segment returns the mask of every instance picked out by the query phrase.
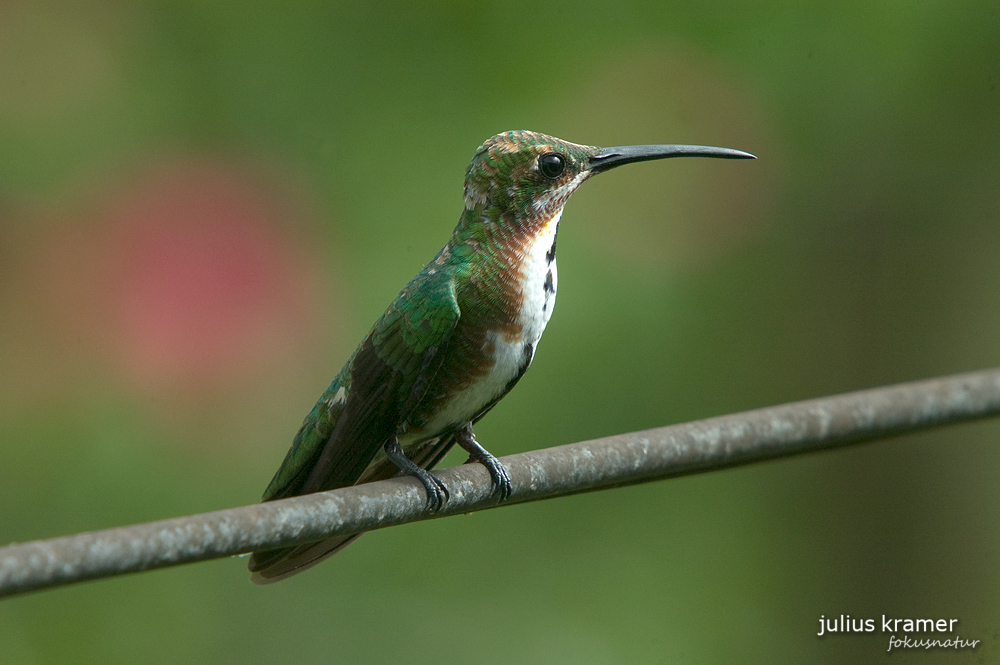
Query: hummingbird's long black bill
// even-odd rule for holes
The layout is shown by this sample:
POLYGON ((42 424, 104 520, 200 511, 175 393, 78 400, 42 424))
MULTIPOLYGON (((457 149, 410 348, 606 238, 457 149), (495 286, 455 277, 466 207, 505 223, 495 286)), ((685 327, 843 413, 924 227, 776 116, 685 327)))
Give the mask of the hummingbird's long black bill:
POLYGON ((589 170, 595 172, 601 172, 620 165, 637 162, 675 157, 692 156, 734 159, 757 159, 754 155, 743 151, 727 148, 691 145, 635 145, 604 148, 589 159, 588 166, 589 170))

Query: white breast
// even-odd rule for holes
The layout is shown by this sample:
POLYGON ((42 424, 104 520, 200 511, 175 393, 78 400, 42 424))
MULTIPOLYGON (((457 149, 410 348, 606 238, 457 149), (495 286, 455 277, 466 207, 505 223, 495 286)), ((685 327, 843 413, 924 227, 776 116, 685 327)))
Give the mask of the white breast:
POLYGON ((486 344, 493 347, 494 364, 488 372, 457 395, 418 433, 410 433, 414 438, 431 433, 439 432, 450 426, 465 424, 478 415, 484 407, 500 396, 514 378, 520 373, 526 362, 530 362, 537 344, 552 313, 556 296, 557 276, 554 248, 558 224, 561 214, 561 209, 549 221, 540 233, 526 245, 521 265, 522 285, 522 302, 518 320, 522 334, 512 337, 499 331, 488 331, 486 344))
POLYGON ((522 333, 524 343, 529 343, 534 347, 540 338, 545 327, 551 316, 555 300, 557 284, 557 273, 555 255, 556 232, 561 214, 561 209, 549 221, 543 229, 528 246, 522 265, 522 304, 519 321, 523 328, 522 333))

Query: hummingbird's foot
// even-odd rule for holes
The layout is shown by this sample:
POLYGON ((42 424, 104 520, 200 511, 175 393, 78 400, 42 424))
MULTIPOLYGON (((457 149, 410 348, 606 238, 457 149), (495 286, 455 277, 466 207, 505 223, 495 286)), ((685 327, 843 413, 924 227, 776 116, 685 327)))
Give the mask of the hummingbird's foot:
POLYGON ((449 499, 449 493, 446 487, 438 478, 428 471, 420 467, 407 457, 399 444, 398 439, 394 437, 386 442, 383 447, 388 458, 400 469, 401 473, 414 476, 424 485, 427 496, 427 507, 430 512, 438 512, 449 499))
POLYGON ((501 462, 478 443, 470 425, 457 432, 456 441, 463 449, 470 453, 469 462, 478 462, 486 467, 491 477, 492 485, 489 497, 499 493, 499 502, 506 500, 510 495, 512 490, 510 477, 507 470, 501 462))

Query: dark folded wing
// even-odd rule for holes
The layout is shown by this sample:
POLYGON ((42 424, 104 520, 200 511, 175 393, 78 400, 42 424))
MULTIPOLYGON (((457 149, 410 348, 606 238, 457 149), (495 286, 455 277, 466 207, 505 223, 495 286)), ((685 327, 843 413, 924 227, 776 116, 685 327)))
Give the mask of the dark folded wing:
MULTIPOLYGON (((396 475, 396 468, 385 460, 369 469, 384 443, 397 433, 399 427, 420 402, 441 366, 460 315, 452 281, 440 272, 435 280, 426 269, 407 286, 377 323, 307 417, 283 463, 265 493, 264 501, 352 485, 361 480, 368 481, 396 475)), ((346 544, 353 536, 309 545, 255 553, 250 563, 256 582, 275 581, 316 563, 346 544)), ((436 446, 424 446, 431 459, 414 460, 431 467, 448 450, 438 451, 436 446)))

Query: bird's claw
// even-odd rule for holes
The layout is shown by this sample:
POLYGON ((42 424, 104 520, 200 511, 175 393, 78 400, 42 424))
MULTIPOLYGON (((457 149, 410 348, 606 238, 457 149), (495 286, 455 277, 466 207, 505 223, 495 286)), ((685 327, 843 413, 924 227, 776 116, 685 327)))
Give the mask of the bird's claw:
POLYGON ((487 469, 491 477, 491 489, 489 494, 490 498, 499 493, 499 502, 505 501, 510 495, 512 490, 510 476, 505 466, 495 457, 491 456, 484 460, 479 460, 487 469))
POLYGON ((435 476, 425 469, 417 465, 407 457, 400 446, 397 438, 391 438, 383 446, 388 459, 395 464, 402 474, 414 476, 422 483, 426 491, 427 497, 426 506, 429 512, 439 512, 447 502, 450 495, 444 484, 435 476))
POLYGON ((425 488, 427 496, 426 506, 428 511, 434 513, 439 512, 444 506, 450 498, 450 494, 444 484, 435 476, 431 473, 425 471, 417 477, 421 481, 425 488))
POLYGON ((499 493, 498 502, 503 502, 509 497, 512 491, 512 485, 508 471, 501 462, 477 442, 470 426, 468 426, 457 433, 457 441, 461 447, 471 454, 467 462, 478 462, 487 468, 491 478, 491 489, 488 496, 492 497, 499 493))
POLYGON ((495 457, 487 453, 485 456, 470 455, 465 464, 478 463, 485 466, 491 478, 491 488, 488 496, 492 497, 499 494, 498 502, 502 502, 506 500, 512 492, 512 485, 509 473, 504 465, 495 457))

